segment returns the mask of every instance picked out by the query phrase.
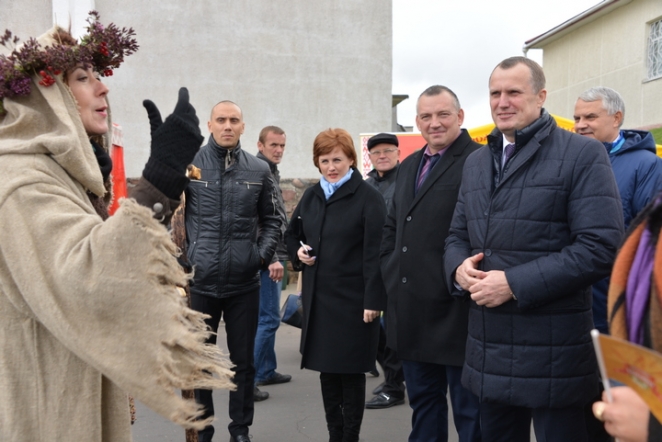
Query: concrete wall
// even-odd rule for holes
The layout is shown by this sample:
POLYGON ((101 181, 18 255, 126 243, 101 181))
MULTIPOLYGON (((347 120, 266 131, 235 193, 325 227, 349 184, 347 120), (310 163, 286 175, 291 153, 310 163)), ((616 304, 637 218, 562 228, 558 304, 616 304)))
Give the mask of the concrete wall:
POLYGON ((576 100, 579 94, 590 87, 601 85, 613 88, 622 95, 626 105, 626 111, 624 127, 638 127, 662 124, 662 77, 648 82, 646 65, 649 22, 662 19, 662 2, 658 0, 635 0, 630 3, 611 12, 544 46, 543 61, 547 82, 548 95, 546 107, 550 112, 568 118, 572 118, 576 100))
MULTIPOLYGON (((40 1, 30 0, 19 1, 13 0, 0 0, 0 33, 4 34, 5 29, 9 29, 13 34, 19 37, 21 41, 25 41, 30 37, 36 37, 42 34, 53 25, 53 18, 52 4, 50 0, 44 0, 40 1)), ((4 47, 0 47, 4 52, 4 47)))
MULTIPOLYGON (((319 173, 312 163, 312 142, 319 132, 330 127, 342 127, 354 135, 358 150, 358 133, 387 131, 391 130, 392 42, 392 8, 390 0, 322 0, 315 2, 292 0, 288 2, 211 0, 188 2, 165 0, 153 5, 129 0, 95 0, 95 5, 104 23, 114 22, 121 27, 134 27, 141 49, 124 63, 114 76, 105 80, 111 90, 109 95, 114 121, 122 126, 124 133, 126 171, 128 176, 139 176, 149 153, 149 123, 141 100, 151 98, 165 116, 174 110, 179 86, 187 86, 201 122, 202 135, 208 136, 207 123, 212 106, 220 100, 233 100, 243 108, 246 125, 241 143, 248 152, 256 153, 257 136, 262 127, 274 124, 282 127, 287 133, 286 153, 280 168, 283 178, 317 178, 319 173)), ((53 9, 62 10, 64 0, 47 1, 41 0, 0 0, 0 29, 9 28, 23 36, 36 36, 50 27, 53 9)))
POLYGON ((256 153, 257 136, 262 127, 273 124, 283 128, 287 135, 287 146, 281 169, 281 177, 317 177, 319 173, 312 163, 312 141, 320 131, 330 127, 344 127, 357 139, 360 132, 389 130, 391 126, 392 29, 391 2, 380 0, 324 0, 317 2, 294 0, 288 2, 211 0, 183 3, 178 0, 165 0, 150 8, 130 0, 97 0, 96 4, 103 20, 134 27, 141 47, 109 81, 114 120, 123 125, 127 156, 127 174, 138 175, 148 155, 149 141, 148 119, 141 103, 144 98, 151 98, 166 115, 174 108, 179 86, 187 86, 201 121, 202 134, 208 137, 207 123, 212 106, 220 100, 231 100, 242 106, 246 128, 241 144, 250 152, 256 153))

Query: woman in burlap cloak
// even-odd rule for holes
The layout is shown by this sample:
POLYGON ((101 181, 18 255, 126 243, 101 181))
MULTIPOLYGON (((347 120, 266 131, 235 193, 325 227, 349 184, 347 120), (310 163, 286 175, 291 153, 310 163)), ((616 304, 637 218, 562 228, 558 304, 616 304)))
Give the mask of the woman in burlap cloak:
MULTIPOLYGON (((178 252, 164 226, 179 203, 178 197, 188 181, 182 174, 202 141, 193 107, 188 102, 188 91, 182 88, 176 109, 163 123, 154 104, 146 102, 152 128, 152 153, 132 199, 124 199, 116 213, 108 219, 105 211, 109 168, 106 151, 99 145, 92 146, 70 87, 65 82, 68 73, 53 68, 33 74, 29 94, 3 98, 0 117, 0 333, 0 441, 63 441, 122 442, 131 440, 127 392, 163 416, 187 428, 204 428, 209 422, 195 420, 201 414, 195 402, 181 398, 177 389, 210 388, 231 388, 229 363, 216 346, 203 345, 208 333, 201 314, 187 308, 178 288, 186 285, 189 277, 180 267, 175 256, 178 252)), ((43 48, 61 43, 62 30, 54 30, 37 39, 43 48)))

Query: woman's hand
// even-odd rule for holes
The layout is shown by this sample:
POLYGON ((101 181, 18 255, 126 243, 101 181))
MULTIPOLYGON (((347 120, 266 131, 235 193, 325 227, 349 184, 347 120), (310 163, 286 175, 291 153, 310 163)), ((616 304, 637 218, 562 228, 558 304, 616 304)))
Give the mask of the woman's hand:
POLYGON ((648 430, 650 414, 649 408, 636 392, 629 387, 615 387, 610 390, 614 401, 608 404, 606 394, 603 393, 603 401, 598 401, 593 404, 593 412, 596 418, 604 422, 605 430, 621 442, 646 442, 648 438, 648 430))
POLYGON ((316 258, 317 257, 309 257, 307 253, 305 252, 307 251, 309 246, 307 244, 305 245, 306 249, 305 250, 303 246, 298 249, 297 254, 297 255, 301 262, 309 266, 310 266, 314 265, 316 258))
POLYGON ((364 310, 364 315, 363 319, 365 323, 369 323, 373 321, 375 319, 380 317, 381 312, 380 311, 370 310, 366 310, 368 309, 364 310))

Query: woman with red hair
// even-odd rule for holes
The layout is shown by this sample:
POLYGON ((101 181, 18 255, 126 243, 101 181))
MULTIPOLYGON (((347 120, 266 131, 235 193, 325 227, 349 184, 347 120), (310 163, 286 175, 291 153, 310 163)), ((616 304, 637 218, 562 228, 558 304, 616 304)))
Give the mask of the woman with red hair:
POLYGON ((302 356, 301 367, 320 372, 320 380, 330 442, 358 442, 365 401, 365 373, 374 368, 379 334, 379 317, 387 302, 379 265, 379 250, 386 211, 383 199, 376 189, 365 183, 357 168, 357 156, 350 133, 342 129, 327 129, 314 138, 313 161, 322 174, 319 183, 306 190, 292 216, 292 220, 285 235, 289 255, 296 270, 302 270, 302 291, 303 319, 300 349, 302 356))

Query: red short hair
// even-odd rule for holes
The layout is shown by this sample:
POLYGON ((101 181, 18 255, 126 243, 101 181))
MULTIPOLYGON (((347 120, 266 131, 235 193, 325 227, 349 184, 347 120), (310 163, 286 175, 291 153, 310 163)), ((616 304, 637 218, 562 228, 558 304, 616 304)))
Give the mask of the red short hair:
POLYGON ((353 163, 354 167, 357 167, 357 155, 351 135, 346 130, 339 128, 330 128, 319 133, 314 140, 313 151, 313 159, 315 166, 319 168, 319 157, 331 153, 336 147, 340 147, 342 151, 353 163))

